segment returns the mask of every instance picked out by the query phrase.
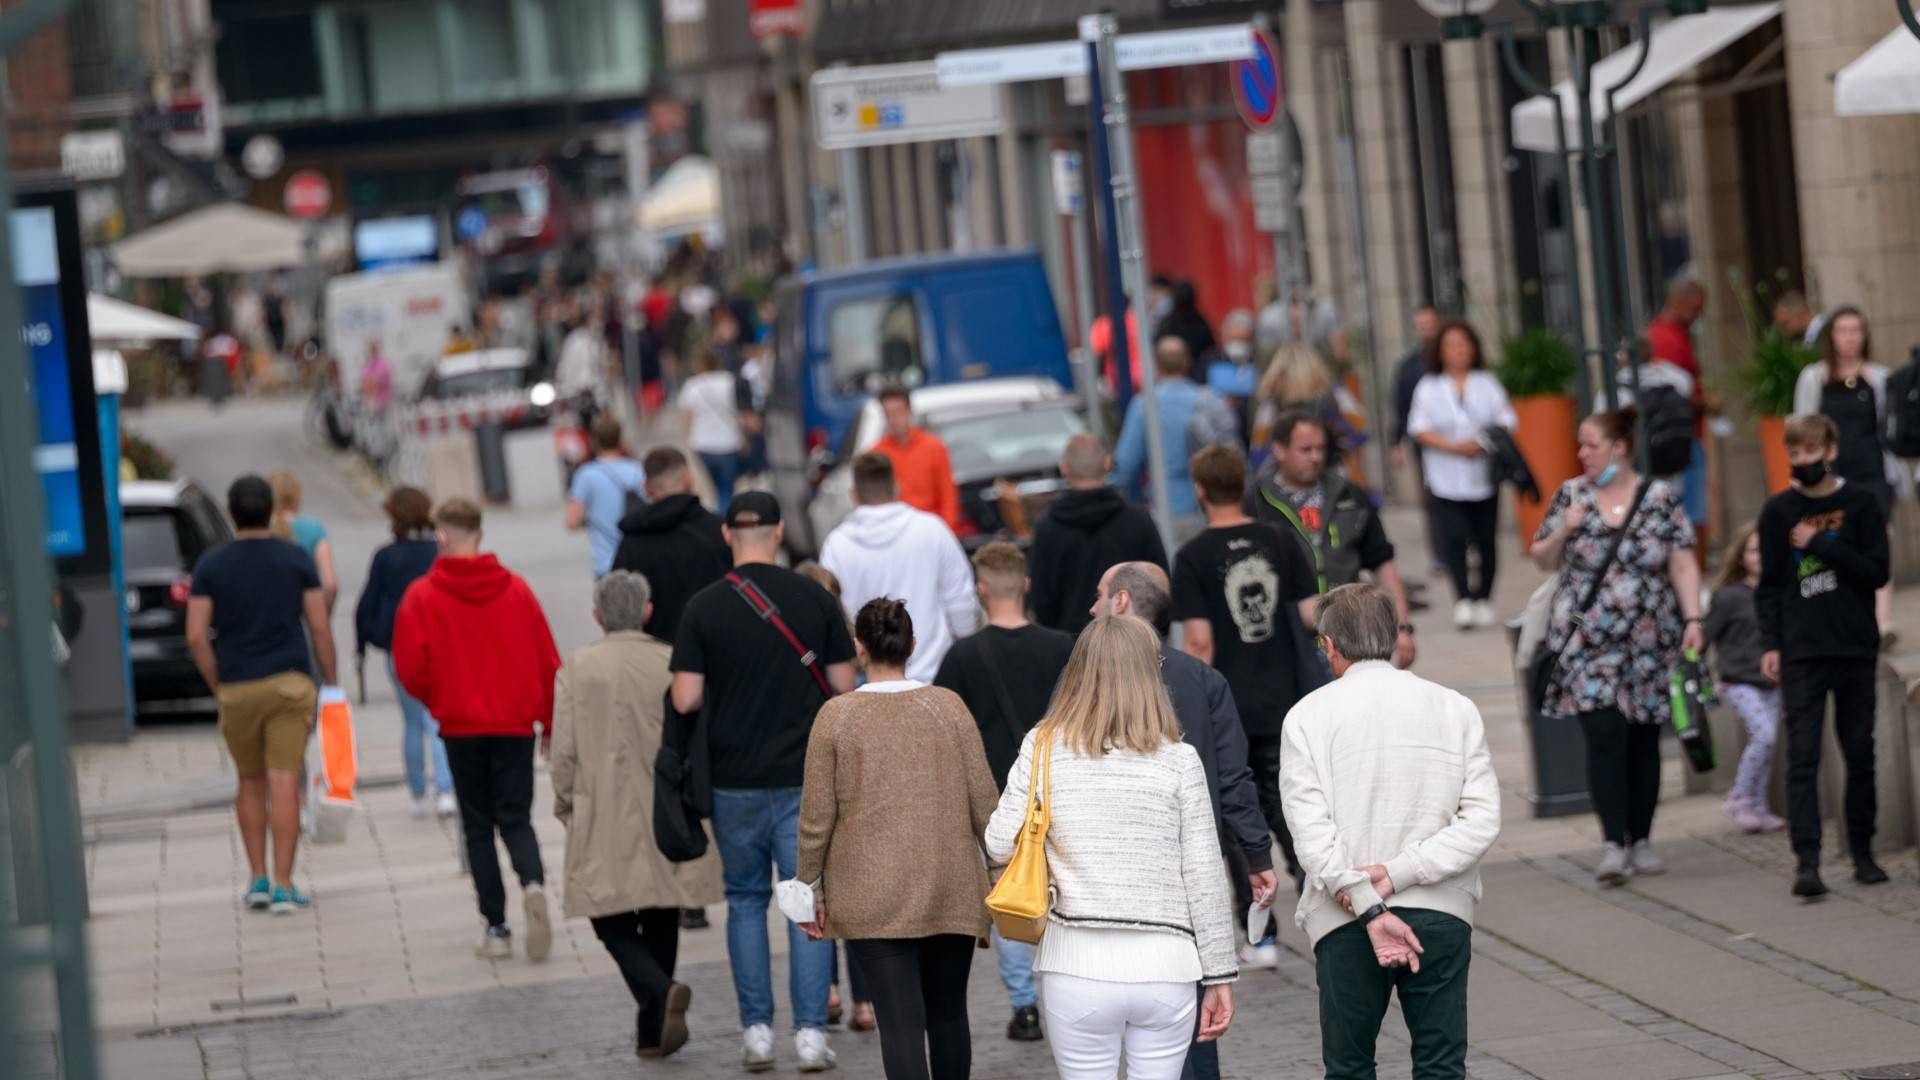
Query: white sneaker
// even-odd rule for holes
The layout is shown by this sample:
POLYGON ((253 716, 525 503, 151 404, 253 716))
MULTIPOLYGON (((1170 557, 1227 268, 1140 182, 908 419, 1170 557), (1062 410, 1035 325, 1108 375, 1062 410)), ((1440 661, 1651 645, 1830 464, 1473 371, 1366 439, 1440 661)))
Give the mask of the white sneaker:
POLYGON ((799 1072, 822 1072, 836 1068, 836 1056, 828 1045, 826 1030, 817 1028, 806 1028, 798 1031, 795 1036, 795 1047, 799 1060, 799 1072))
POLYGON ((523 903, 527 925, 525 952, 529 960, 539 961, 547 958, 551 950, 552 930, 547 897, 541 884, 535 883, 524 887, 523 903))
POLYGON ((1497 621, 1497 615, 1491 603, 1486 600, 1481 600, 1474 603, 1472 613, 1473 624, 1477 628, 1488 628, 1494 626, 1497 621))
POLYGON ((512 938, 510 932, 504 927, 486 929, 475 951, 475 955, 480 958, 492 960, 503 960, 512 958, 512 938))
POLYGON ((1629 852, 1623 845, 1608 843, 1605 847, 1602 858, 1596 868, 1596 878, 1602 885, 1617 886, 1625 883, 1630 875, 1631 867, 1629 852))
POLYGON ((1453 625, 1458 629, 1470 629, 1474 622, 1474 605, 1470 600, 1460 599, 1455 604, 1453 610, 1453 625))
POLYGON ((1666 864, 1654 852, 1648 840, 1642 838, 1633 844, 1628 857, 1629 864, 1634 873, 1640 875, 1656 876, 1666 872, 1666 864))
POLYGON ((773 1034, 769 1026, 764 1024, 757 1024, 747 1027, 743 1034, 743 1067, 750 1072, 770 1071, 775 1065, 773 1034))
POLYGON ((430 797, 426 795, 412 797, 409 808, 410 816, 416 819, 426 818, 432 811, 432 802, 430 797))
POLYGON ((452 792, 444 792, 439 794, 434 804, 434 812, 441 818, 450 818, 457 814, 458 810, 457 800, 452 792))
POLYGON ((1257 944, 1249 944, 1242 947, 1239 953, 1240 966, 1244 969, 1276 969, 1279 963, 1279 947, 1269 939, 1257 944))

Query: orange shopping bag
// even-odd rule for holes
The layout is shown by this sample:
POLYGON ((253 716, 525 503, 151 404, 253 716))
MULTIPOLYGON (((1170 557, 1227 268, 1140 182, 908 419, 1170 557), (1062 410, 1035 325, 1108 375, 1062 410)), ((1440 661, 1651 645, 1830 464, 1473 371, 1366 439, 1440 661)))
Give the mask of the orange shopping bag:
POLYGON ((354 790, 357 779, 357 755, 351 707, 344 691, 340 687, 328 686, 321 689, 314 737, 308 747, 308 769, 310 789, 309 820, 313 839, 317 842, 342 842, 346 837, 347 824, 357 807, 354 790))

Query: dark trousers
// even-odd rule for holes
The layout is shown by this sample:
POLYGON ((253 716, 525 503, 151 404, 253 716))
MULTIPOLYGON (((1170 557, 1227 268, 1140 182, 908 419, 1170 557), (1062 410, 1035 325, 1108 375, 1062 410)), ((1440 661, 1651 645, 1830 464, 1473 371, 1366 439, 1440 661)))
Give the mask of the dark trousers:
POLYGON ((1279 789, 1279 767, 1280 735, 1270 736, 1248 736, 1249 762, 1262 812, 1274 834, 1278 838, 1288 873, 1298 878, 1300 868, 1294 849, 1294 843, 1285 819, 1279 789))
POLYGON ((657 1046, 664 1019, 665 1002, 677 961, 679 908, 649 908, 623 913, 590 918, 593 930, 616 963, 638 1007, 638 1025, 644 1044, 657 1046))
POLYGON ((1328 934, 1315 947, 1319 988, 1323 1062, 1327 1080, 1373 1080, 1376 1076, 1376 1041, 1392 994, 1397 993, 1411 1039, 1412 1080, 1464 1080, 1468 1035, 1468 974, 1471 952, 1471 926, 1456 917, 1429 909, 1405 908, 1393 912, 1411 927, 1424 949, 1418 974, 1403 967, 1383 968, 1377 963, 1365 928, 1355 921, 1328 934))
POLYGON ((1631 723, 1617 710, 1608 709, 1580 714, 1587 752, 1587 773, 1590 796, 1607 842, 1625 846, 1649 838, 1659 792, 1660 770, 1659 725, 1631 723))
POLYGON ((845 942, 850 963, 857 964, 872 992, 881 1041, 886 1080, 963 1080, 970 1074, 971 1048, 966 996, 976 939, 970 935, 947 934, 915 939, 856 939, 845 942))
POLYGON ((523 886, 545 882, 539 846, 529 818, 534 786, 534 738, 530 736, 443 736, 460 811, 469 865, 480 912, 489 927, 505 925, 505 893, 494 839, 496 831, 506 845, 514 871, 523 886))
POLYGON ((1795 661, 1783 665, 1781 678, 1787 729, 1787 796, 1792 845, 1802 864, 1818 864, 1822 838, 1818 804, 1818 776, 1827 697, 1832 694, 1836 733, 1845 763, 1846 784, 1844 812, 1850 847, 1856 852, 1869 849, 1876 826, 1877 809, 1875 763, 1876 661, 1823 659, 1816 661, 1795 661))
MULTIPOLYGON (((1221 1080, 1218 1041, 1202 1043, 1195 1041, 1190 1048, 1182 1072, 1182 1080, 1221 1080)), ((1201 1014, 1196 1009, 1195 1020, 1195 1034, 1197 1038, 1201 1014)), ((1203 1002, 1206 987, 1197 985, 1197 993, 1203 1002)), ((1239 910, 1245 911, 1244 904, 1239 910)))
MULTIPOLYGON (((846 970, 852 999, 855 1003, 871 1002, 872 998, 867 989, 864 977, 858 966, 849 955, 846 966, 846 970)), ((834 968, 832 978, 833 984, 837 986, 840 980, 840 950, 837 943, 834 948, 833 959, 834 968)))
POLYGON ((1426 487, 1424 479, 1423 459, 1425 451, 1416 441, 1408 440, 1412 453, 1413 474, 1421 490, 1423 517, 1427 532, 1428 544, 1432 565, 1437 567, 1447 565, 1445 537, 1440 525, 1440 517, 1437 508, 1437 497, 1426 487))
POLYGON ((1496 569, 1498 499, 1494 498, 1478 501, 1455 501, 1435 496, 1433 500, 1433 510, 1444 539, 1445 560, 1457 599, 1485 600, 1490 597, 1496 569), (1479 555, 1479 573, 1477 583, 1469 580, 1469 548, 1479 555))

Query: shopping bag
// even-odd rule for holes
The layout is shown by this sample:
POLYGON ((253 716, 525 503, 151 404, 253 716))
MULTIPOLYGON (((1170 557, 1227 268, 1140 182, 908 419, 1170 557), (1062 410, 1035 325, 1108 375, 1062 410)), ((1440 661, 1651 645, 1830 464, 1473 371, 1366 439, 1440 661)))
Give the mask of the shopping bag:
POLYGON ((1689 648, 1671 676, 1670 697, 1673 724, 1681 746, 1693 771, 1701 773, 1711 772, 1715 766, 1715 757, 1707 715, 1715 700, 1711 681, 1698 652, 1689 648))
POLYGON ((351 707, 344 689, 336 686, 321 687, 314 735, 309 743, 307 753, 309 828, 312 839, 320 843, 337 843, 346 840, 348 825, 357 809, 355 794, 358 762, 351 707))

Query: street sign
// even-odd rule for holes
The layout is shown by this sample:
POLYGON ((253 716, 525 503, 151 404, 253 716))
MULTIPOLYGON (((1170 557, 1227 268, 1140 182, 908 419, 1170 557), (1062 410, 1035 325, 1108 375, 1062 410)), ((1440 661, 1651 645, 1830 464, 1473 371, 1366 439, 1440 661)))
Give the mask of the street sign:
POLYGON ((1281 109, 1285 94, 1278 44, 1269 30, 1261 26, 1253 33, 1253 56, 1232 63, 1230 80, 1236 105, 1241 116, 1250 129, 1263 130, 1272 126, 1281 109))
POLYGON ((1056 209, 1060 215, 1077 217, 1084 212, 1084 196, 1082 176, 1082 157, 1080 151, 1067 149, 1056 149, 1051 152, 1051 180, 1056 209))
POLYGON ((121 176, 125 169, 125 151, 123 139, 119 131, 110 129, 94 131, 74 131, 63 135, 60 144, 61 170, 63 175, 82 182, 109 180, 121 176))
POLYGON ((799 0, 749 0, 748 28, 751 35, 757 39, 780 36, 799 37, 806 33, 806 15, 799 0))
MULTIPOLYGON (((944 88, 1054 79, 1088 74, 1086 43, 1074 41, 939 53, 935 60, 939 84, 944 88)), ((1230 25, 1123 35, 1116 39, 1119 69, 1129 71, 1241 60, 1254 56, 1253 34, 1249 24, 1230 25)))
POLYGON ((1273 5, 1267 0, 1162 0, 1163 16, 1170 19, 1213 18, 1250 18, 1273 5))
POLYGON ((313 169, 304 169, 290 176, 285 187, 283 200, 286 212, 295 218, 312 219, 325 215, 331 206, 331 186, 325 175, 313 169))
POLYGON ((277 138, 269 134, 258 134, 251 137, 243 147, 241 155, 241 163, 248 176, 256 180, 265 180, 277 174, 284 163, 284 148, 277 138))
POLYGON ((921 62, 852 68, 832 68, 816 71, 810 80, 815 136, 822 149, 843 149, 996 134, 1003 129, 999 93, 991 86, 942 87, 933 63, 921 62))
POLYGON ((1251 183, 1256 229, 1268 233, 1286 233, 1289 229, 1290 207, 1291 199, 1285 179, 1277 175, 1251 177, 1251 183))
POLYGON ((1245 139, 1247 172, 1251 175, 1278 175, 1282 167, 1282 149, 1280 133, 1269 131, 1255 131, 1248 134, 1245 139))

